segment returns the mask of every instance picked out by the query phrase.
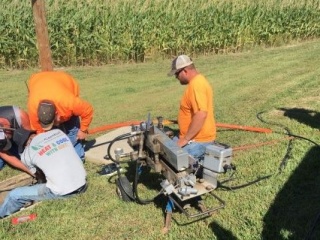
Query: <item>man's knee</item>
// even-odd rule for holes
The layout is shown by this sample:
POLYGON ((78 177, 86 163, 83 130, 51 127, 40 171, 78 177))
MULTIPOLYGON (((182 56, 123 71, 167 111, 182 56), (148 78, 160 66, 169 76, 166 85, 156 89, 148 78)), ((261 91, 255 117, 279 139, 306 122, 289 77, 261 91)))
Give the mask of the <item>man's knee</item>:
POLYGON ((187 150, 189 154, 193 156, 194 158, 199 159, 205 154, 205 151, 206 147, 201 144, 196 143, 192 143, 190 146, 189 144, 187 150))
POLYGON ((19 191, 19 188, 17 188, 12 190, 8 193, 8 197, 11 202, 13 201, 15 202, 19 200, 20 198, 21 200, 21 195, 19 191))

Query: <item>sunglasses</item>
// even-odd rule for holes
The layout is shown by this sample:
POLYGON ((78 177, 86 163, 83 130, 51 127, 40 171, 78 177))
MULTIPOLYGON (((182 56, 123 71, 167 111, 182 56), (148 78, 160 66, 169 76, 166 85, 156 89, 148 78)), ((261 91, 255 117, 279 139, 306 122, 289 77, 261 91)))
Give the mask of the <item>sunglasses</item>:
POLYGON ((175 76, 178 77, 180 73, 185 69, 183 68, 179 70, 180 71, 175 72, 175 76))

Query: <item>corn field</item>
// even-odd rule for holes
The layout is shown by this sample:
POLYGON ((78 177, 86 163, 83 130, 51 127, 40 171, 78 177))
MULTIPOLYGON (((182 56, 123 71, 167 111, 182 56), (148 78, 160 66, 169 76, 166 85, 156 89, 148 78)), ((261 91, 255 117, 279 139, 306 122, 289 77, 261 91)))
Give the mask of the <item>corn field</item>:
MULTIPOLYGON (((167 58, 182 53, 193 55, 198 54, 216 54, 241 51, 256 46, 270 47, 283 45, 295 41, 305 40, 320 37, 320 0, 215 0, 211 1, 203 0, 92 0, 46 0, 46 14, 51 47, 54 66, 72 66, 95 65, 129 61, 140 62, 158 58, 167 58)), ((38 66, 38 57, 37 44, 33 19, 31 0, 2 0, 0 11, 0 68, 23 68, 38 66)))

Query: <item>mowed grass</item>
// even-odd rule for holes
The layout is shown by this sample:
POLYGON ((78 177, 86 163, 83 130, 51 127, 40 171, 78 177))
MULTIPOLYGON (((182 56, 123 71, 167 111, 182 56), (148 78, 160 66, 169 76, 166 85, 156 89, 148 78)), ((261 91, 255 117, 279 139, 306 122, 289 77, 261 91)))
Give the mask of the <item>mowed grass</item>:
MULTIPOLYGON (((114 178, 108 179, 95 173, 102 167, 88 161, 85 165, 88 175, 89 189, 85 194, 66 200, 48 201, 16 215, 21 216, 32 212, 38 214, 37 220, 15 226, 11 224, 10 217, 0 221, 0 239, 7 239, 302 239, 312 232, 314 220, 320 210, 319 199, 320 194, 319 181, 319 148, 312 142, 296 138, 289 147, 285 134, 289 129, 292 134, 304 137, 316 143, 320 143, 319 126, 320 99, 318 86, 320 74, 319 62, 320 40, 278 48, 257 49, 237 54, 206 56, 199 56, 194 59, 196 66, 206 76, 214 88, 215 114, 217 122, 259 127, 270 128, 275 132, 267 134, 218 128, 217 140, 230 145, 234 148, 233 162, 237 168, 233 181, 223 184, 230 188, 218 188, 214 193, 226 201, 226 207, 216 212, 212 217, 190 224, 190 220, 178 211, 174 213, 171 231, 165 237, 160 233, 164 220, 163 211, 167 200, 161 196, 153 204, 144 205, 123 202, 116 196, 114 178), (288 157, 286 167, 279 174, 278 169, 287 152, 288 157), (236 188, 267 176, 271 177, 243 188, 236 188), (235 150, 242 146, 249 146, 244 150, 235 150), (258 145, 273 141, 272 145, 258 145)), ((91 128, 108 124, 132 120, 146 120, 148 113, 154 118, 160 115, 168 119, 176 119, 180 96, 184 89, 177 80, 166 76, 170 66, 170 60, 159 61, 139 64, 108 65, 100 67, 72 68, 60 69, 69 72, 77 78, 81 87, 81 97, 92 103, 95 109, 95 114, 91 128)), ((24 82, 36 69, 22 71, 0 71, 0 81, 2 86, 0 93, 2 105, 18 105, 26 109, 27 89, 24 82)), ((20 172, 7 167, 0 174, 1 180, 20 172)), ((320 238, 319 226, 315 224, 313 239, 320 238)), ((208 206, 213 206, 217 203, 210 197, 204 199, 208 206)), ((149 189, 153 194, 156 189, 149 189)), ((100 136, 96 134, 89 138, 100 136)), ((149 181, 156 182, 157 178, 149 181)))

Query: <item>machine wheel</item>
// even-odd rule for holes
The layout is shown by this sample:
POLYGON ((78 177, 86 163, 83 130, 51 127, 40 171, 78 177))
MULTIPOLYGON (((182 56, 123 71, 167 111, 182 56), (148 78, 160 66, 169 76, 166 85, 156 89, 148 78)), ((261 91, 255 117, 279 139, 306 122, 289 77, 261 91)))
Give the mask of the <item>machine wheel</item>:
POLYGON ((117 188, 116 189, 117 194, 121 200, 128 202, 134 200, 133 190, 131 185, 127 178, 125 176, 121 176, 121 177, 116 179, 116 184, 117 188))

